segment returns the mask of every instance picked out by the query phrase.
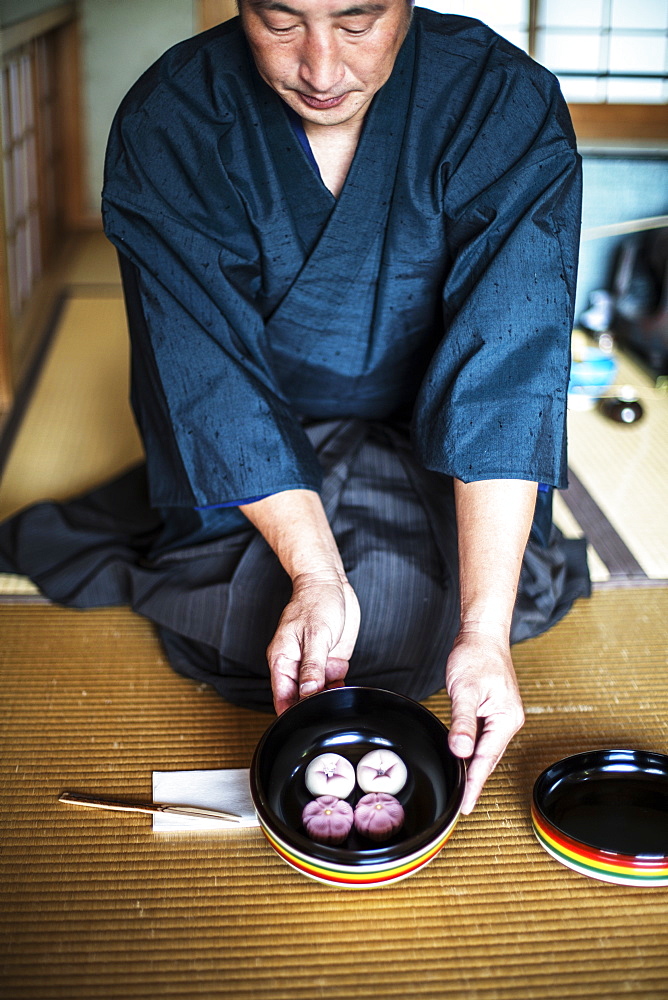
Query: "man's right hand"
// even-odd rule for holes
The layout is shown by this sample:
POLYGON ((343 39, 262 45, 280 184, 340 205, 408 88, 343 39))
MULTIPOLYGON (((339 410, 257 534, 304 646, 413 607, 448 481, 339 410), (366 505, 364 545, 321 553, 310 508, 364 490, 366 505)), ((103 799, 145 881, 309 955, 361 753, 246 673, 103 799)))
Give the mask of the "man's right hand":
POLYGON ((304 574, 293 580, 293 594, 281 617, 274 637, 267 650, 275 709, 280 714, 300 699, 334 685, 345 678, 359 629, 360 619, 359 605, 353 589, 345 577, 329 578, 315 574, 304 574))
POLYGON ((287 490, 239 507, 272 548, 291 579, 293 588, 292 596, 282 615, 274 637, 267 650, 275 708, 278 715, 300 699, 341 681, 345 677, 358 634, 360 622, 360 609, 355 593, 347 580, 337 545, 318 494, 309 490, 287 490))

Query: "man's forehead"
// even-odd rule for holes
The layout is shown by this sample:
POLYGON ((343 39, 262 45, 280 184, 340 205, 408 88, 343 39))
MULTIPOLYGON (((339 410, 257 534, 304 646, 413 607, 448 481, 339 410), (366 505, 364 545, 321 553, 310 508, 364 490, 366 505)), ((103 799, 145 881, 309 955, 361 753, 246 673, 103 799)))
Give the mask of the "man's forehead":
POLYGON ((277 11, 299 16, 305 13, 327 13, 333 17, 357 16, 367 14, 383 13, 403 0, 355 0, 347 3, 343 0, 337 0, 336 4, 329 0, 301 0, 301 2, 283 2, 283 0, 243 0, 243 4, 258 10, 264 10, 277 11))

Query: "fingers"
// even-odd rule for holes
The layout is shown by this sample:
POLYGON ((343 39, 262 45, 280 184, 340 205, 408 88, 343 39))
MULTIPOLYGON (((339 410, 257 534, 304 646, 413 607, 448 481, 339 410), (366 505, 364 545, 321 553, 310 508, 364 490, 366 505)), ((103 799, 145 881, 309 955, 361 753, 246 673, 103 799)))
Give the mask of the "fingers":
POLYGON ((477 743, 473 756, 468 765, 466 787, 461 809, 464 815, 470 814, 473 810, 487 780, 501 758, 510 740, 517 730, 509 734, 505 731, 497 732, 490 726, 488 730, 484 730, 477 743))
POLYGON ((448 742, 450 748, 455 755, 464 758, 470 757, 473 753, 478 733, 478 712, 479 702, 477 688, 454 685, 451 691, 451 721, 448 742))
POLYGON ((268 657, 274 706, 277 716, 299 701, 299 692, 297 680, 298 676, 299 663, 279 654, 272 659, 268 657))
POLYGON ((270 671, 274 703, 277 715, 299 700, 324 688, 326 665, 332 638, 321 630, 314 629, 312 622, 305 623, 305 616, 292 600, 284 611, 275 635, 267 650, 267 659, 270 671))
POLYGON ((451 750, 457 757, 470 758, 467 769, 467 783, 461 809, 463 814, 469 814, 473 809, 486 781, 498 763, 511 739, 523 725, 524 717, 520 695, 509 651, 495 643, 477 640, 461 640, 451 655, 448 665, 448 689, 453 705, 448 743, 451 750))
POLYGON ((464 758, 470 758, 467 768, 467 783, 461 811, 466 815, 472 812, 485 783, 503 755, 509 742, 522 726, 524 719, 521 705, 515 705, 496 716, 487 719, 477 740, 470 735, 473 719, 469 716, 465 722, 462 718, 449 735, 449 747, 455 755, 464 758))
POLYGON ((299 697, 306 697, 324 689, 325 683, 326 666, 330 650, 333 645, 331 637, 324 630, 314 635, 305 634, 302 643, 302 657, 299 669, 299 697))
POLYGON ((341 658, 329 656, 327 660, 325 671, 325 681, 326 687, 342 686, 349 668, 349 660, 341 658))
MULTIPOLYGON (((324 669, 324 679, 322 683, 317 679, 317 687, 311 691, 306 687, 309 683, 308 679, 302 683, 302 677, 309 676, 308 671, 304 675, 300 670, 300 662, 279 654, 270 661, 270 671, 273 697, 276 713, 280 714, 304 697, 323 689, 342 686, 349 667, 348 661, 338 657, 327 657, 324 669)), ((321 674, 318 667, 318 679, 321 674)))
POLYGON ((279 714, 302 698, 342 682, 346 675, 359 628, 359 607, 353 591, 349 584, 344 587, 318 584, 296 588, 291 601, 283 612, 275 635, 267 650, 275 709, 279 714))

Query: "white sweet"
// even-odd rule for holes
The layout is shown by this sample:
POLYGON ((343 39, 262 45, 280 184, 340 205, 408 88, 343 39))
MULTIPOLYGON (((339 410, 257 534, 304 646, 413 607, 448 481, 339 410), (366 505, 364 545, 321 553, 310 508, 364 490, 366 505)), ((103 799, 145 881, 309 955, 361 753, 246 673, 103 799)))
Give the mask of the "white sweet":
POLYGON ((305 781, 308 791, 315 796, 333 795, 340 799, 346 798, 354 788, 355 782, 355 770, 352 764, 346 759, 335 753, 325 753, 313 759, 306 768, 305 781))
POLYGON ((365 793, 378 792, 384 792, 390 795, 396 795, 404 786, 407 779, 407 767, 397 754, 388 749, 376 749, 365 755, 359 762, 357 766, 357 781, 360 787, 365 793))

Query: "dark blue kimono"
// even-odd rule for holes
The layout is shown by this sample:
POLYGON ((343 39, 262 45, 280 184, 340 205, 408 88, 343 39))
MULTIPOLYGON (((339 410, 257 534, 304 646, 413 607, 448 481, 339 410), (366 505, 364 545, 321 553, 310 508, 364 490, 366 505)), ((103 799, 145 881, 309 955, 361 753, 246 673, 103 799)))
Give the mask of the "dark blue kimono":
POLYGON ((146 326, 135 353, 133 400, 147 447, 152 497, 156 504, 203 506, 296 487, 319 488, 320 472, 297 415, 325 418, 353 415, 376 421, 413 413, 415 453, 428 468, 465 480, 512 477, 565 486, 565 416, 572 300, 579 237, 580 169, 567 113, 554 77, 477 21, 418 10, 391 77, 373 102, 347 181, 337 202, 305 158, 279 97, 259 78, 236 20, 175 47, 138 82, 120 109, 109 144, 103 204, 106 234, 137 268, 146 326))
MULTIPOLYGON (((253 534, 234 502, 294 487, 324 490, 337 540, 363 606, 363 621, 375 618, 372 636, 362 632, 351 670, 353 679, 384 683, 419 697, 442 685, 444 662, 457 626, 456 546, 451 481, 514 478, 565 487, 565 415, 579 229, 580 168, 570 121, 555 78, 478 21, 417 10, 391 76, 373 100, 348 177, 338 200, 326 189, 303 148, 278 95, 259 78, 237 19, 174 47, 139 80, 121 106, 110 135, 103 200, 105 231, 119 251, 132 339, 132 400, 146 448, 151 515, 134 532, 145 547, 106 588, 68 587, 79 604, 126 600, 161 624, 173 665, 193 676, 229 675, 232 663, 257 672, 259 697, 237 693, 226 680, 211 681, 233 700, 259 705, 269 688, 263 646, 248 652, 259 625, 265 645, 290 591, 273 556, 256 537, 267 566, 267 588, 252 610, 242 603, 231 618, 255 623, 229 651, 230 633, 220 621, 211 635, 201 620, 234 602, 225 590, 253 534), (405 631, 410 636, 394 669, 382 635, 389 635, 388 568, 368 553, 394 551, 402 534, 409 536, 402 559, 410 568, 396 594, 406 616, 405 587, 421 595, 405 631), (173 615, 151 610, 157 577, 121 587, 132 561, 143 571, 167 559, 173 615), (192 558, 214 553, 206 578, 217 594, 210 605, 187 575, 192 558), (427 581, 422 591, 410 576, 417 566, 427 581), (414 681, 426 656, 430 679, 414 681)), ((536 633, 560 616, 587 584, 581 557, 574 578, 561 540, 549 536, 549 503, 542 493, 532 543, 539 555, 517 602, 527 612, 515 638, 536 633)), ((251 588, 262 573, 254 563, 245 583, 251 588)), ((135 487, 125 480, 125 503, 135 487)))

